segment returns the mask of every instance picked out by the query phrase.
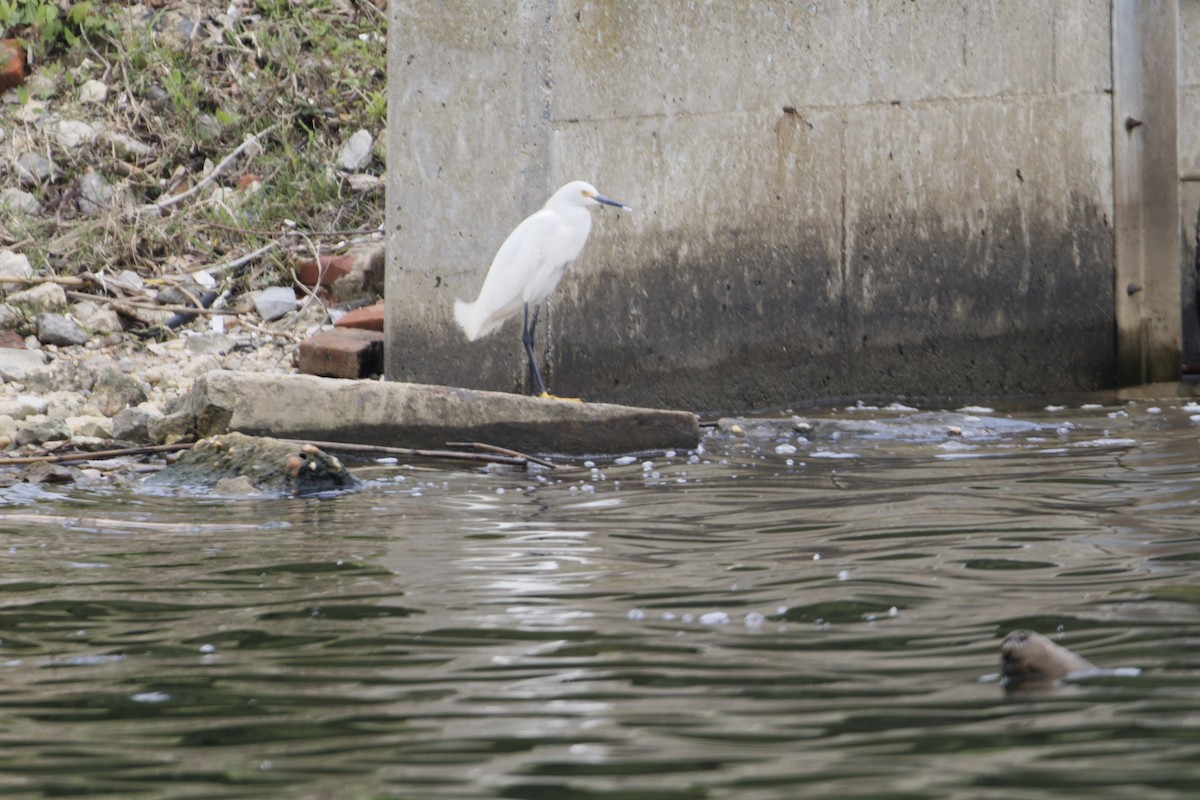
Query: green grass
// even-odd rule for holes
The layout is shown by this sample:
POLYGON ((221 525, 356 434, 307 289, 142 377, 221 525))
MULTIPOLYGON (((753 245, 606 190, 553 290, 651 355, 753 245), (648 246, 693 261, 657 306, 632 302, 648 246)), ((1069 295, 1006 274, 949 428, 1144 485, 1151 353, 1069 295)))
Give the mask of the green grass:
MULTIPOLYGON (((125 2, 77 3, 54 24, 36 16, 57 5, 39 0, 0 0, 0 24, 33 43, 34 76, 17 104, 0 105, 0 125, 27 134, 29 147, 51 154, 60 172, 57 179, 31 190, 44 206, 40 216, 0 215, 0 246, 19 248, 39 267, 61 274, 132 269, 149 278, 180 264, 200 265, 235 258, 272 240, 293 221, 299 230, 322 232, 379 227, 383 213, 382 193, 355 193, 333 166, 340 146, 359 127, 379 135, 386 117, 386 15, 367 0, 355 4, 354 14, 341 13, 334 3, 257 0, 255 14, 225 26, 216 21, 228 3, 171 3, 151 20, 131 20, 125 2), (75 208, 78 180, 90 168, 124 189, 135 206, 152 203, 193 184, 250 136, 269 128, 257 152, 241 159, 217 179, 216 186, 233 187, 244 173, 261 176, 261 190, 225 204, 208 203, 210 189, 176 206, 167 218, 130 220, 115 212, 103 217, 82 217, 75 208), (78 119, 126 134, 152 147, 152 157, 135 161, 98 145, 67 152, 22 116, 39 100, 53 119, 78 119), (82 106, 76 100, 79 87, 90 78, 103 79, 110 89, 107 104, 82 106), (188 17, 199 4, 210 20, 192 36, 188 17)), ((257 269, 253 281, 267 281, 269 271, 286 267, 286 247, 257 269)), ((385 166, 377 159, 367 170, 379 176, 385 166)))

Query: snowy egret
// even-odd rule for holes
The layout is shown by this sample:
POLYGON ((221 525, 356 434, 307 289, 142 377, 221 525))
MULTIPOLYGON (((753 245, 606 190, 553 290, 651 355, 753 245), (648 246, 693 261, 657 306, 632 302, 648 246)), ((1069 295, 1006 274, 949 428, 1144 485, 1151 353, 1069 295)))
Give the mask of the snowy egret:
POLYGON ((524 310, 522 340, 528 360, 531 394, 549 397, 536 362, 533 343, 540 305, 557 286, 568 265, 578 257, 590 233, 591 219, 588 207, 604 204, 632 211, 630 207, 602 195, 591 184, 584 181, 572 181, 556 191, 541 209, 523 220, 503 242, 491 264, 477 299, 471 303, 456 299, 454 310, 456 320, 470 342, 492 333, 517 312, 524 310))

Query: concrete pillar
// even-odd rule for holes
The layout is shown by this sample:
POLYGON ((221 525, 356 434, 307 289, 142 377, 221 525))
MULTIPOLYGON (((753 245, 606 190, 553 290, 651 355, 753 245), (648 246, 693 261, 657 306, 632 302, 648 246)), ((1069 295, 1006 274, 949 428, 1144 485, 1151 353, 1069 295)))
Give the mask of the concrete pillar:
POLYGON ((1197 304, 1198 268, 1197 238, 1200 220, 1200 4, 1191 0, 1181 0, 1179 7, 1178 87, 1179 97, 1179 169, 1181 181, 1181 224, 1183 243, 1181 258, 1181 270, 1183 301, 1183 340, 1185 372, 1200 373, 1200 309, 1197 304))
POLYGON ((1177 101, 1177 0, 1113 0, 1113 129, 1115 288, 1118 376, 1121 385, 1178 380, 1181 368, 1181 307, 1177 101))

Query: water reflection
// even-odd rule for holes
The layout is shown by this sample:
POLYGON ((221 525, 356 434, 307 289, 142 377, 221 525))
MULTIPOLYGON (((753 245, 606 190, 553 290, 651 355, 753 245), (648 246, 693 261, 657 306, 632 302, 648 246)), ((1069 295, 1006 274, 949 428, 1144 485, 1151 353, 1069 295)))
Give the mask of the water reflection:
POLYGON ((102 487, 13 488, 0 498, 0 677, 0 793, 5 796, 224 797, 794 798, 803 796, 992 798, 1186 796, 1200 781, 1200 597, 1193 574, 1200 551, 1195 407, 1165 403, 998 413, 839 409, 801 430, 793 421, 712 432, 700 452, 592 464, 567 473, 443 470, 427 463, 376 468, 366 493, 323 500, 186 498, 102 487), (1039 629, 1103 666, 1141 666, 1141 676, 1087 679, 1074 691, 1015 701, 979 678, 997 668, 1000 639, 1012 628, 1039 629))

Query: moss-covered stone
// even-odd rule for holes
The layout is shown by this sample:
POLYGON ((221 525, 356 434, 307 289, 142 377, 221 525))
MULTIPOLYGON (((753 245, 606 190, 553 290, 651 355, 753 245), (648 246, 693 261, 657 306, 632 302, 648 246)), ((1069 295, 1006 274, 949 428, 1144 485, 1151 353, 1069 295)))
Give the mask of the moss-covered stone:
POLYGON ((259 492, 300 496, 357 489, 362 485, 338 459, 311 445, 234 433, 203 439, 170 466, 146 480, 153 485, 214 489, 222 480, 244 478, 259 492))

